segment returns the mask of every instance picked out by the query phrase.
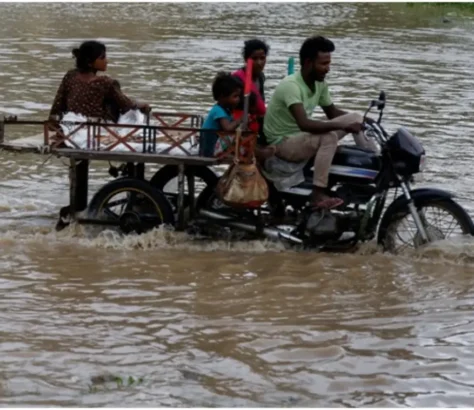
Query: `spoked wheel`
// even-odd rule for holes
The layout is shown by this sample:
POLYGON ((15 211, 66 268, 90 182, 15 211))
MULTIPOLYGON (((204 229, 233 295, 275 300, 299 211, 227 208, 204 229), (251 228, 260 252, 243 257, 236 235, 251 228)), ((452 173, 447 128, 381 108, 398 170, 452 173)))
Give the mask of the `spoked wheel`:
POLYGON ((174 225, 174 216, 170 205, 163 194, 147 182, 142 180, 131 178, 121 178, 107 184, 98 191, 92 199, 89 205, 89 218, 97 221, 98 225, 102 225, 113 227, 126 234, 133 232, 140 234, 148 231, 163 224, 170 225, 174 225))
MULTIPOLYGON (((241 209, 237 210, 223 203, 218 197, 215 191, 217 182, 213 185, 208 185, 199 195, 195 203, 197 214, 202 210, 217 214, 221 214, 232 217, 243 222, 249 216, 245 214, 252 212, 241 209)), ((209 238, 228 241, 233 241, 250 240, 255 239, 255 234, 241 230, 229 228, 225 223, 219 223, 219 217, 216 221, 213 217, 207 219, 201 215, 201 221, 205 221, 204 223, 200 222, 198 230, 199 234, 209 238)))
MULTIPOLYGON (((460 236, 472 234, 472 222, 470 218, 461 206, 451 200, 429 200, 417 207, 417 208, 426 232, 430 243, 441 240, 449 239, 453 239, 460 236)), ((385 250, 397 254, 401 253, 407 250, 417 249, 425 244, 423 239, 408 208, 396 215, 384 231, 379 237, 379 241, 383 246, 385 250)))
POLYGON ((277 227, 280 229, 288 229, 288 233, 294 232, 294 227, 281 220, 277 212, 279 201, 276 205, 269 201, 260 209, 260 216, 257 215, 257 210, 253 209, 235 208, 224 203, 220 200, 215 190, 216 184, 214 185, 208 185, 199 195, 196 201, 196 211, 202 218, 207 216, 206 223, 201 226, 201 232, 210 236, 219 237, 225 232, 228 240, 251 240, 261 237, 255 233, 247 231, 237 227, 228 226, 222 221, 218 215, 232 218, 233 222, 245 223, 251 225, 263 223, 266 227, 277 227), (226 227, 227 231, 222 230, 222 227, 226 227))
MULTIPOLYGON (((189 193, 192 173, 194 176, 194 193, 195 203, 200 194, 209 187, 214 187, 218 180, 217 175, 209 168, 202 166, 190 166, 185 168, 184 195, 184 207, 188 208, 190 201, 189 193)), ((170 203, 174 214, 177 214, 178 202, 178 167, 176 166, 169 165, 160 169, 149 182, 154 187, 162 191, 170 203)))
POLYGON ((215 191, 216 184, 206 186, 201 192, 198 196, 196 202, 196 210, 205 209, 217 211, 224 209, 231 209, 219 199, 215 191))

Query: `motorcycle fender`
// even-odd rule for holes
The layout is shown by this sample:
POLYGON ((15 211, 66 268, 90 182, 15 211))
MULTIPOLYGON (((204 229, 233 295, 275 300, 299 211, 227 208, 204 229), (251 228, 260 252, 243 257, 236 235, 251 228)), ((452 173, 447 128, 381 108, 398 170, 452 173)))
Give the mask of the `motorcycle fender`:
MULTIPOLYGON (((432 188, 420 188, 420 189, 411 190, 410 194, 416 206, 420 202, 426 199, 451 199, 456 196, 452 193, 440 189, 432 188)), ((393 212, 391 213, 396 213, 406 207, 409 201, 408 201, 403 193, 393 201, 387 209, 386 214, 389 210, 393 212)))

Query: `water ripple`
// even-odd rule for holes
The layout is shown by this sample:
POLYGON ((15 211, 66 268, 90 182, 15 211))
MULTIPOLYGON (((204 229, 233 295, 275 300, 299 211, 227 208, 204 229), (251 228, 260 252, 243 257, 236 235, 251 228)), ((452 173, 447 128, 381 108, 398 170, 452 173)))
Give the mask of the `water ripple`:
MULTIPOLYGON (((326 255, 286 250, 283 245, 264 242, 238 243, 194 241, 185 235, 162 230, 124 238, 105 231, 98 236, 76 225, 58 234, 52 230, 58 208, 68 202, 67 164, 52 158, 44 164, 35 156, 0 153, 0 250, 0 405, 124 406, 312 406, 469 406, 473 392, 472 373, 474 248, 472 241, 439 243, 401 259, 378 253, 368 244, 353 255, 326 255)), ((16 114, 24 118, 45 118, 62 75, 72 64, 70 49, 86 38, 100 38, 108 44, 111 75, 120 79, 125 92, 169 110, 205 112, 212 104, 210 85, 216 71, 240 67, 242 40, 258 34, 272 45, 266 69, 268 96, 286 72, 287 58, 296 55, 302 40, 316 30, 337 42, 330 80, 334 101, 347 109, 361 111, 382 88, 388 95, 386 118, 390 130, 404 124, 423 140, 429 159, 425 182, 461 193, 460 202, 473 212, 474 194, 469 171, 473 156, 469 138, 474 126, 469 119, 474 99, 471 89, 472 19, 450 18, 448 25, 435 13, 414 13, 404 5, 370 4, 268 4, 264 3, 214 4, 139 4, 45 3, 39 4, 1 3, 0 8, 0 114, 16 114)), ((106 164, 91 164, 91 194, 108 179, 106 164)), ((30 128, 9 133, 12 138, 38 132, 30 128)))

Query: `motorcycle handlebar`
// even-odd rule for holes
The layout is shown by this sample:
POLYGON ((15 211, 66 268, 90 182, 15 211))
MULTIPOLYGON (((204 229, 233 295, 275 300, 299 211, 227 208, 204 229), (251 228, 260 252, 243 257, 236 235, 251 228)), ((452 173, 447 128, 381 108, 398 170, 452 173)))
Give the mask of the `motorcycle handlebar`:
POLYGON ((365 120, 362 124, 363 132, 372 131, 370 136, 376 139, 381 146, 383 146, 386 141, 388 137, 388 136, 386 132, 382 126, 377 122, 370 123, 366 121, 365 120))
POLYGON ((385 106, 385 100, 380 100, 380 99, 378 100, 372 100, 371 104, 373 108, 374 107, 377 107, 379 110, 384 108, 385 106))
POLYGON ((383 144, 384 139, 386 139, 387 135, 385 131, 381 125, 381 121, 386 100, 386 96, 384 91, 381 91, 377 100, 372 100, 370 104, 363 117, 363 122, 362 127, 364 131, 370 129, 371 127, 377 136, 376 138, 381 140, 379 142, 383 144), (367 120, 367 115, 374 106, 380 111, 378 120, 373 122, 377 125, 375 127, 369 122, 367 120))

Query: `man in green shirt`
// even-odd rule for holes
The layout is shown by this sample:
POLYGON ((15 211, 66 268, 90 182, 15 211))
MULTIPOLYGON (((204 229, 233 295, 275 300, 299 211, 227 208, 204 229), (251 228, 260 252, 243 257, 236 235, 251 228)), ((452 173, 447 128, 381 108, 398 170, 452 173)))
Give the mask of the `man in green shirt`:
POLYGON ((319 36, 306 39, 299 52, 301 68, 300 72, 288 76, 278 84, 270 101, 264 119, 264 133, 269 144, 276 146, 276 156, 291 162, 298 162, 306 160, 315 155, 312 203, 314 207, 329 209, 342 205, 343 201, 339 198, 330 197, 326 193, 329 171, 339 140, 349 133, 353 133, 356 144, 365 148, 376 150, 375 144, 366 138, 362 131, 362 116, 355 113, 350 114, 339 109, 332 103, 327 83, 325 81, 326 74, 330 71, 331 53, 336 49, 331 40, 319 36), (328 121, 320 121, 311 119, 311 115, 317 106, 321 107, 326 115, 328 121))

